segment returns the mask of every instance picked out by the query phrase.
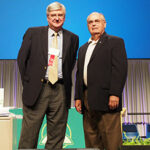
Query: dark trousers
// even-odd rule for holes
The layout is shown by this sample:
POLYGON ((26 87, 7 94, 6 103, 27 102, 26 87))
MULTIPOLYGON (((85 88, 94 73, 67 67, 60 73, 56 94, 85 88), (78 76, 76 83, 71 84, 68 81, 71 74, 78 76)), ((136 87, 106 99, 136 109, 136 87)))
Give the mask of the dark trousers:
POLYGON ((45 148, 50 149, 58 148, 62 148, 66 130, 67 119, 68 115, 68 110, 66 106, 66 101, 64 85, 58 83, 53 87, 47 83, 43 84, 43 89, 37 102, 34 107, 28 107, 24 105, 23 108, 23 118, 21 135, 19 143, 19 149, 33 148, 37 148, 37 145, 40 128, 42 124, 45 115, 46 115, 47 121, 47 141, 45 147, 45 148))
POLYGON ((102 150, 117 150, 121 147, 122 143, 121 125, 120 116, 120 112, 112 113, 106 113, 97 111, 93 111, 89 108, 87 100, 87 92, 86 90, 84 101, 86 109, 84 112, 83 117, 83 122, 85 138, 85 143, 87 148, 99 148, 102 150))

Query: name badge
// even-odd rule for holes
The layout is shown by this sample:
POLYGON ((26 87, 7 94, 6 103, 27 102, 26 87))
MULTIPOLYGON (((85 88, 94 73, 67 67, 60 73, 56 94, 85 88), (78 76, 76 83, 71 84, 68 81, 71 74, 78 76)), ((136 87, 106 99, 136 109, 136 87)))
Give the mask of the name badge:
POLYGON ((53 66, 54 58, 55 60, 55 55, 50 55, 50 60, 49 58, 48 66, 53 66))
POLYGON ((50 48, 48 54, 52 55, 59 56, 60 50, 55 48, 50 48))

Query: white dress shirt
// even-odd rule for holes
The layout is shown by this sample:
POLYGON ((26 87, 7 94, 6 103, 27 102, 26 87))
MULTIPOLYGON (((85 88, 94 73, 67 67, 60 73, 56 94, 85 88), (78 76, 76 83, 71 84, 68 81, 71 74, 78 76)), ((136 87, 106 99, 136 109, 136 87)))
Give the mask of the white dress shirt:
MULTIPOLYGON (((58 41, 58 47, 59 51, 58 62, 58 78, 61 78, 59 79, 63 78, 62 69, 62 54, 63 40, 63 33, 61 29, 58 33, 57 39, 58 41)), ((48 30, 48 52, 50 49, 52 45, 52 43, 54 36, 54 32, 56 31, 53 31, 53 30, 49 28, 48 30)), ((48 76, 48 67, 46 73, 45 77, 47 80, 48 76)), ((49 51, 48 53, 48 62, 50 57, 49 51)))
POLYGON ((95 41, 90 38, 88 42, 89 44, 89 45, 86 52, 84 64, 84 68, 83 75, 84 83, 87 87, 88 86, 87 79, 87 71, 89 62, 92 55, 94 49, 98 41, 99 40, 95 41))

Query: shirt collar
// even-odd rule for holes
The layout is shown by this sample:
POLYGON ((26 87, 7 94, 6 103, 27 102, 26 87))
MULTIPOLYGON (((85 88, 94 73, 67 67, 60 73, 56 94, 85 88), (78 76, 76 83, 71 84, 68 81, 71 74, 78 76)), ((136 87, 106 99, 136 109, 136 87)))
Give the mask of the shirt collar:
MULTIPOLYGON (((49 31, 50 36, 53 36, 55 31, 50 28, 48 29, 49 31)), ((62 31, 61 29, 58 33, 58 36, 62 35, 62 31)))
POLYGON ((99 39, 95 41, 90 38, 89 37, 88 43, 91 44, 92 43, 93 44, 97 44, 97 43, 99 39))

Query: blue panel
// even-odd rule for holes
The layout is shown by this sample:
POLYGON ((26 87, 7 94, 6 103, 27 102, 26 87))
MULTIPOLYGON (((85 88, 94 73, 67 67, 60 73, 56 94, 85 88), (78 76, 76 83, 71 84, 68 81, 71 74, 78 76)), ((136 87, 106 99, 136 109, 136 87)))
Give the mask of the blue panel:
MULTIPOLYGON (((128 58, 150 58, 150 37, 149 39, 150 31, 150 0, 104 0, 81 1, 73 0, 58 0, 66 6, 66 11, 67 11, 65 23, 63 27, 79 35, 80 39, 80 46, 86 42, 89 39, 90 35, 87 28, 86 19, 89 14, 94 11, 102 12, 106 18, 107 26, 106 31, 110 34, 122 37, 125 41, 127 53, 128 58)), ((40 26, 47 25, 46 14, 46 8, 49 3, 55 1, 55 0, 20 0, 0 0, 0 19, 1 17, 0 26, 0 59, 16 59, 20 47, 22 42, 22 38, 24 33, 29 27, 34 26, 40 26)))

